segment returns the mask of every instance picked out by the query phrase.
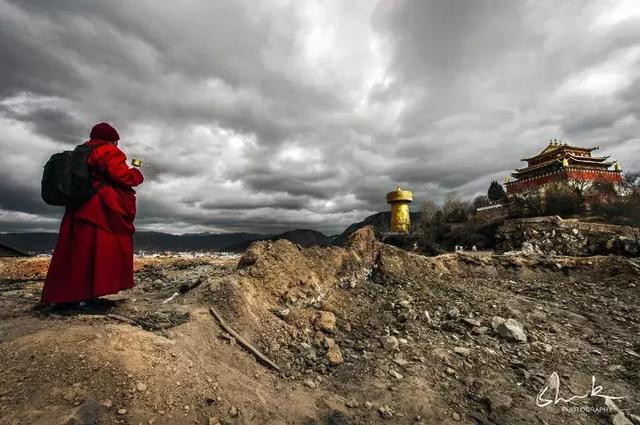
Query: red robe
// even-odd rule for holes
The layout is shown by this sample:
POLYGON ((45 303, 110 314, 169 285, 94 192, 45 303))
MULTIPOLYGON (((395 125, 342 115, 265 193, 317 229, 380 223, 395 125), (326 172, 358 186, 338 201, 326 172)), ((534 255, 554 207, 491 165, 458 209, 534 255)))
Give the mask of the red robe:
POLYGON ((139 169, 127 167, 125 154, 114 143, 95 139, 85 142, 94 149, 88 161, 95 176, 94 187, 98 188, 96 193, 84 204, 76 209, 67 208, 63 217, 57 242, 51 261, 43 290, 42 301, 46 303, 62 303, 75 302, 116 292, 133 287, 133 243, 132 236, 135 230, 133 223, 136 212, 136 204, 135 191, 131 188, 143 183, 143 177, 139 169))

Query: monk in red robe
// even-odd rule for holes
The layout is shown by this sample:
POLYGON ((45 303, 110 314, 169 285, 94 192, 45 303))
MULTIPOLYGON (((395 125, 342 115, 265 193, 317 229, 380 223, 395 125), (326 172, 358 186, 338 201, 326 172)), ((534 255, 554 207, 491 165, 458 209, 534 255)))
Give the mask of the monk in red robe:
POLYGON ((67 207, 61 223, 59 235, 46 278, 42 296, 42 303, 70 303, 86 300, 132 288, 134 284, 133 277, 133 234, 135 229, 133 223, 136 212, 136 197, 133 188, 143 182, 143 176, 137 168, 130 168, 126 162, 126 156, 118 147, 119 133, 107 123, 100 123, 93 127, 90 136, 90 140, 84 143, 94 148, 88 160, 96 193, 84 204, 74 209, 67 207))

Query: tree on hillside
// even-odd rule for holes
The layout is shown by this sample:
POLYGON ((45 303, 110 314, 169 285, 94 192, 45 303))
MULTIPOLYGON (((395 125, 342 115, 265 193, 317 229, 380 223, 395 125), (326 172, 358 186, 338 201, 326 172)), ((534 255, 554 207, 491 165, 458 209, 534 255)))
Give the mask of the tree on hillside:
POLYGON ((544 210, 546 215, 558 215, 562 217, 565 217, 577 214, 583 212, 583 203, 580 197, 568 184, 558 183, 550 186, 546 189, 544 199, 544 210))
POLYGON ((429 199, 424 202, 422 206, 420 218, 422 223, 431 223, 432 220, 436 212, 440 210, 440 207, 433 201, 429 199))
POLYGON ((510 218, 516 218, 537 217, 544 214, 544 198, 538 191, 531 192, 512 196, 508 205, 510 218))
POLYGON ((622 185, 627 194, 633 196, 640 196, 640 171, 630 171, 623 174, 623 183, 622 185))
POLYGON ((629 215, 627 200, 626 194, 627 190, 623 187, 619 191, 614 183, 604 180, 598 180, 592 185, 589 191, 589 195, 591 199, 591 210, 595 215, 603 217, 612 222, 618 223, 623 222, 625 217, 629 215))
POLYGON ((439 206, 432 200, 428 200, 424 202, 420 215, 420 220, 418 226, 418 235, 424 245, 434 243, 435 231, 434 227, 435 221, 434 219, 436 215, 440 210, 439 206))
POLYGON ((468 207, 466 203, 459 198, 455 194, 451 193, 447 195, 444 203, 442 209, 443 216, 445 221, 451 223, 456 223, 465 222, 467 219, 467 211, 468 207))
POLYGON ((476 197, 473 202, 473 205, 477 206, 485 204, 489 201, 489 198, 487 196, 483 195, 480 195, 476 197))
POLYGON ((593 183, 589 191, 591 195, 595 195, 602 200, 606 202, 614 202, 619 198, 620 194, 616 188, 616 186, 614 183, 604 180, 598 180, 593 183))
POLYGON ((416 236, 422 252, 431 255, 436 255, 438 252, 436 241, 442 237, 447 231, 448 226, 444 222, 442 210, 440 208, 436 203, 428 199, 423 205, 420 215, 420 220, 417 229, 416 236))
POLYGON ((640 171, 632 171, 624 173, 622 184, 616 185, 610 182, 604 180, 596 181, 589 189, 588 194, 591 204, 591 210, 595 215, 603 217, 612 223, 630 225, 640 225, 640 171))
POLYGON ((640 171, 633 171, 629 172, 626 172, 623 177, 623 184, 626 194, 626 201, 630 224, 636 225, 640 225, 640 171))
POLYGON ((567 188, 571 190, 579 200, 581 204, 584 204, 586 196, 589 190, 592 185, 592 183, 586 180, 571 180, 566 183, 567 188))
POLYGON ((438 209, 434 215, 432 219, 432 224, 436 227, 444 225, 445 223, 444 217, 442 209, 438 209))
POLYGON ((494 180, 491 182, 487 192, 488 199, 492 201, 500 201, 506 198, 506 192, 501 184, 494 180))

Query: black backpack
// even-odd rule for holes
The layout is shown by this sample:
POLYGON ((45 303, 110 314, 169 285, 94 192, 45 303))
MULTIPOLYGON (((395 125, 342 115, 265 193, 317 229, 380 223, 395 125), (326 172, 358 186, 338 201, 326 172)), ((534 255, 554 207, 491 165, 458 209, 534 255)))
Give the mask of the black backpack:
POLYGON ((72 151, 65 151, 52 155, 44 167, 41 188, 41 195, 43 200, 49 205, 77 207, 86 202, 95 192, 95 190, 92 184, 91 171, 88 162, 88 158, 92 152, 93 148, 84 144, 80 144, 72 151))

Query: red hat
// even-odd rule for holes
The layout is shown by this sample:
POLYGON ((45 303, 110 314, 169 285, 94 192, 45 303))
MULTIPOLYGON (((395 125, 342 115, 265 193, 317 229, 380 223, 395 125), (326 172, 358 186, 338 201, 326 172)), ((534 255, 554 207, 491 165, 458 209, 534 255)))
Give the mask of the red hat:
POLYGON ((101 122, 93 127, 90 134, 90 139, 97 139, 106 141, 115 142, 120 139, 118 132, 109 124, 105 122, 101 122))

